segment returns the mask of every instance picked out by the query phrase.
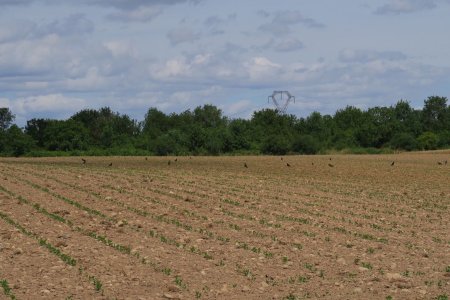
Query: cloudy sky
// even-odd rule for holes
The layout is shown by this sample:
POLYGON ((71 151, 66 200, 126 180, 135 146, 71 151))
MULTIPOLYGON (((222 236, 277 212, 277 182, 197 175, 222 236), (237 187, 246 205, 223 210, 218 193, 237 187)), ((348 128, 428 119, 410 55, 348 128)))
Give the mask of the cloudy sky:
POLYGON ((0 107, 8 106, 17 117, 16 122, 23 126, 28 119, 39 117, 65 118, 82 109, 106 106, 141 121, 149 107, 155 107, 167 113, 179 112, 209 103, 216 105, 232 118, 249 117, 253 111, 272 106, 266 100, 273 90, 289 90, 297 99, 288 108, 289 113, 304 116, 315 110, 326 114, 349 105, 365 108, 380 105, 393 105, 400 99, 408 100, 415 107, 421 107, 425 98, 432 95, 450 96, 450 0, 246 0, 0 0, 0 107))

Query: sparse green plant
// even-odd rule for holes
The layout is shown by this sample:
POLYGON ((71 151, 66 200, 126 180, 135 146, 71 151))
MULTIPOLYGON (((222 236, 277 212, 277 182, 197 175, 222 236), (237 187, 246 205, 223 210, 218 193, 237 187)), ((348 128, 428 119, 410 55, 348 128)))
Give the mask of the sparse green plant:
POLYGON ((8 283, 7 280, 0 280, 0 285, 3 289, 4 294, 10 298, 11 300, 15 300, 16 298, 16 296, 12 293, 12 289, 10 288, 8 283))
POLYGON ((437 243, 442 243, 442 240, 440 238, 436 237, 432 237, 432 240, 437 243))
POLYGON ((371 264, 367 262, 363 262, 361 263, 362 267, 363 267, 370 270, 373 268, 371 264))
POLYGON ((184 289, 186 289, 187 286, 186 285, 183 281, 181 277, 177 275, 176 275, 174 280, 175 284, 183 288, 184 289))
POLYGON ((98 292, 102 290, 102 284, 100 280, 94 276, 89 276, 89 280, 91 281, 94 286, 95 290, 98 292))
POLYGON ((286 300, 295 300, 299 299, 298 297, 291 293, 292 294, 290 294, 282 299, 286 300))

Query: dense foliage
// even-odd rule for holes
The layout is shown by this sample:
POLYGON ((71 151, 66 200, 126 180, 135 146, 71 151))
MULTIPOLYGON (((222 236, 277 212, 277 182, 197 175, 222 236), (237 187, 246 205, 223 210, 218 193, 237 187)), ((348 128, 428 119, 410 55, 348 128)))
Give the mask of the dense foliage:
POLYGON ((40 119, 30 119, 24 130, 13 124, 14 116, 8 108, 0 108, 0 153, 13 156, 30 155, 76 155, 80 154, 89 155, 203 155, 234 154, 277 154, 281 155, 290 153, 311 154, 325 152, 330 150, 369 153, 378 153, 381 149, 408 150, 426 150, 450 147, 450 108, 445 97, 432 96, 426 99, 422 110, 413 109, 408 102, 401 100, 392 107, 375 107, 365 110, 350 106, 340 109, 332 116, 314 112, 305 118, 298 118, 293 115, 279 115, 276 110, 266 109, 255 112, 251 119, 229 119, 215 106, 207 105, 180 113, 167 115, 155 108, 150 108, 141 123, 125 115, 114 112, 108 107, 97 110, 87 109, 78 112, 66 120, 40 119))

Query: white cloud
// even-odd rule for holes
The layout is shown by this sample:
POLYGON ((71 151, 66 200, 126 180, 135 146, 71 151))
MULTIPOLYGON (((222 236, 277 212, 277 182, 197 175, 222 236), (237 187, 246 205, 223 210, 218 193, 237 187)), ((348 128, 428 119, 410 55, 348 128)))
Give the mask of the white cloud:
POLYGON ((271 61, 265 57, 254 57, 249 61, 244 63, 244 66, 249 75, 249 79, 255 81, 262 80, 264 81, 271 78, 274 78, 281 69, 281 65, 275 63, 271 61))
POLYGON ((151 21, 157 17, 157 16, 161 15, 163 11, 162 7, 158 6, 142 6, 132 10, 120 10, 116 12, 112 13, 107 16, 108 19, 113 21, 130 22, 147 22, 151 21))
POLYGON ((6 6, 11 5, 24 5, 29 4, 35 0, 0 0, 0 6, 2 5, 6 6))
POLYGON ((291 31, 291 27, 299 24, 309 28, 322 28, 326 26, 319 22, 314 19, 309 17, 305 17, 301 12, 297 11, 279 11, 272 14, 267 12, 263 12, 268 16, 272 16, 272 20, 259 26, 259 30, 265 32, 272 34, 276 36, 289 34, 291 31))
POLYGON ((94 67, 89 68, 84 76, 74 79, 67 79, 63 81, 65 89, 71 90, 75 90, 84 91, 88 90, 92 91, 97 90, 103 90, 109 86, 111 82, 108 83, 107 79, 102 76, 99 72, 98 68, 94 67))
POLYGON ((216 15, 208 17, 204 22, 204 26, 208 29, 209 34, 214 35, 220 35, 225 33, 225 30, 222 28, 226 25, 236 20, 237 16, 235 13, 234 14, 230 14, 225 18, 220 17, 216 15))
POLYGON ((434 9, 442 1, 436 0, 391 0, 390 2, 379 7, 375 11, 376 14, 393 14, 410 13, 418 11, 434 9))
POLYGON ((14 42, 16 41, 25 40, 40 39, 51 36, 58 36, 64 38, 72 36, 80 36, 94 32, 94 23, 82 14, 73 14, 64 18, 55 20, 51 22, 44 22, 38 23, 25 20, 20 20, 2 23, 0 23, 0 43, 14 42))
POLYGON ((89 103, 83 99, 74 97, 70 97, 60 94, 49 94, 47 95, 39 95, 10 99, 0 98, 0 106, 9 107, 12 112, 17 116, 17 122, 22 125, 29 119, 40 116, 45 116, 45 118, 50 118, 54 116, 57 118, 68 118, 76 112, 89 106, 89 103))
POLYGON ((191 28, 186 26, 181 26, 171 30, 167 33, 167 37, 172 45, 177 45, 183 43, 191 43, 197 40, 201 37, 200 33, 196 32, 191 28))
POLYGON ((387 61, 395 61, 404 60, 408 58, 404 53, 397 51, 386 51, 364 50, 354 50, 346 49, 340 52, 339 57, 340 61, 348 63, 364 63, 372 61, 382 60, 387 61))
MULTIPOLYGON (((195 4, 201 2, 201 0, 85 0, 79 1, 73 0, 71 1, 78 2, 82 2, 88 5, 98 5, 108 7, 112 7, 123 10, 133 10, 140 7, 148 6, 169 5, 173 5, 185 3, 193 3, 195 4)), ((27 1, 23 0, 21 1, 27 1)))
POLYGON ((224 105, 223 104, 222 109, 226 115, 233 118, 238 117, 242 117, 246 118, 250 117, 253 111, 257 109, 252 101, 244 99, 245 100, 240 100, 235 102, 228 105, 224 105))
POLYGON ((281 52, 287 52, 296 51, 301 49, 304 48, 304 44, 299 40, 295 38, 290 38, 281 41, 275 44, 274 47, 275 50, 281 52))
POLYGON ((152 76, 156 79, 166 80, 172 78, 177 77, 181 77, 189 75, 189 70, 190 72, 191 67, 183 56, 179 58, 176 58, 167 60, 163 66, 154 65, 150 67, 149 71, 151 76, 152 76))
POLYGON ((122 40, 111 40, 103 43, 103 46, 107 48, 111 54, 115 57, 135 57, 135 59, 138 55, 137 52, 135 48, 131 42, 122 40))

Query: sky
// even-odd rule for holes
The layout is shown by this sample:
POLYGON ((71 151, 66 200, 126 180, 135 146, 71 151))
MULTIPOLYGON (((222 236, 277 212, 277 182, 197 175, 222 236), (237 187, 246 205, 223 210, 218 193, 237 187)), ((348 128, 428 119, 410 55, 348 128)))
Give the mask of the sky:
POLYGON ((254 111, 274 107, 267 97, 275 90, 286 90, 296 97, 286 111, 303 118, 315 110, 328 115, 349 105, 364 109, 376 106, 391 106, 401 99, 409 101, 414 108, 421 108, 426 97, 434 95, 448 97, 450 93, 450 0, 241 0, 0 0, 0 107, 8 107, 16 116, 16 123, 23 127, 30 118, 49 118, 64 119, 83 109, 97 109, 105 106, 140 121, 151 106, 167 113, 180 112, 206 104, 217 105, 229 118, 249 118, 254 111))

